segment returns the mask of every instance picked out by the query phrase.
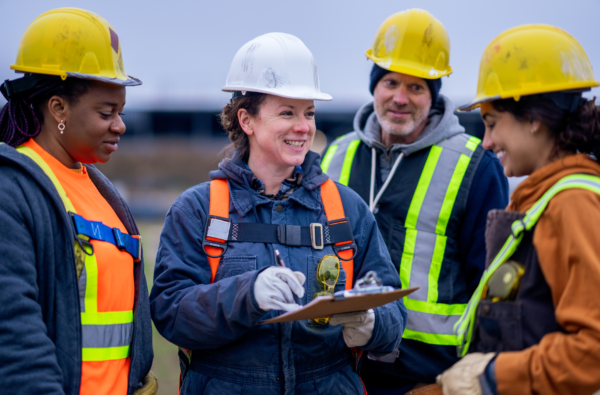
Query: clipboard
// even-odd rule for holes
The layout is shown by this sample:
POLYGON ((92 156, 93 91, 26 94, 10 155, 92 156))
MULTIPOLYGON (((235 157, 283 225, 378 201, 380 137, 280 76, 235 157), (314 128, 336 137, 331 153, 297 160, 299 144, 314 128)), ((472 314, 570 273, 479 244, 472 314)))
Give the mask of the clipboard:
POLYGON ((386 292, 347 296, 342 299, 337 300, 332 296, 322 297, 314 300, 296 311, 286 313, 279 316, 264 321, 260 323, 261 325, 268 324, 313 319, 327 317, 337 314, 352 312, 363 311, 375 308, 397 300, 419 289, 419 287, 412 287, 414 288, 403 289, 386 292))

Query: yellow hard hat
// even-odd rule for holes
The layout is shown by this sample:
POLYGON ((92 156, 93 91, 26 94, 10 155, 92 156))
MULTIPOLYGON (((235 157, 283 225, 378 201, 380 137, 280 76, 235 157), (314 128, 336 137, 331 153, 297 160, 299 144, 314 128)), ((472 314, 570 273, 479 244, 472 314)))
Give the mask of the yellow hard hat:
POLYGON ((387 70, 410 75, 426 79, 436 79, 451 74, 453 69, 449 66, 450 44, 448 35, 444 26, 428 12, 420 9, 411 9, 393 15, 386 19, 379 28, 371 48, 366 51, 366 55, 379 66, 387 70))
POLYGON ((469 111, 480 106, 484 102, 507 98, 513 98, 518 101, 521 96, 561 91, 584 90, 600 85, 594 78, 592 66, 585 52, 576 39, 561 29, 547 25, 525 25, 510 29, 500 34, 488 45, 481 59, 476 97, 472 102, 459 108, 462 111, 469 111))
POLYGON ((141 81, 129 76, 125 73, 120 45, 118 37, 111 25, 104 19, 98 15, 89 11, 75 8, 59 8, 47 12, 41 15, 30 24, 21 38, 15 63, 10 68, 19 72, 61 76, 63 80, 69 77, 92 79, 127 86, 140 85, 141 81))

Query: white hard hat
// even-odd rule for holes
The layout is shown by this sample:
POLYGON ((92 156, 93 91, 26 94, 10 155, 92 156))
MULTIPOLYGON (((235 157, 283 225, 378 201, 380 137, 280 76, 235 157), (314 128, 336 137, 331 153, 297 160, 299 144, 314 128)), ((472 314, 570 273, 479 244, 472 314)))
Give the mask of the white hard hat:
POLYGON ((332 100, 331 96, 320 91, 317 67, 311 52, 300 39, 292 35, 283 33, 268 33, 251 40, 239 49, 232 62, 223 91, 259 92, 284 97, 298 99, 321 100, 327 101, 332 100))

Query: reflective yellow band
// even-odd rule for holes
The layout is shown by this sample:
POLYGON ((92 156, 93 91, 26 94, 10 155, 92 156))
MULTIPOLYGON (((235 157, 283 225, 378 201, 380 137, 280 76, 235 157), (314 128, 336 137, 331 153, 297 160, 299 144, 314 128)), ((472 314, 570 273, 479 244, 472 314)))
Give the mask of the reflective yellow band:
POLYGON ((477 147, 481 142, 482 141, 478 138, 473 136, 471 137, 470 137, 466 145, 466 148, 470 149, 471 151, 475 151, 477 147))
POLYGON ((333 145, 331 146, 330 146, 322 160, 321 166, 323 173, 327 173, 330 164, 339 146, 337 145, 333 145))
POLYGON ((350 177, 351 169, 354 157, 359 146, 362 140, 352 140, 348 146, 344 160, 340 176, 339 183, 343 185, 348 186, 350 177))
POLYGON ((84 362, 95 361, 102 361, 124 359, 130 356, 130 346, 123 346, 121 347, 97 348, 82 348, 82 359, 84 362))
POLYGON ((405 305, 408 310, 412 310, 421 312, 425 313, 449 316, 450 315, 462 315, 466 309, 467 304, 448 304, 427 302, 410 299, 406 296, 403 300, 405 305))
POLYGON ((129 323, 133 322, 134 314, 133 316, 133 311, 125 311, 121 312, 114 312, 90 313, 86 312, 81 314, 81 321, 82 325, 101 325, 122 324, 129 323))
POLYGON ((67 212, 76 212, 74 207, 70 200, 67 196, 62 186, 56 177, 47 163, 43 159, 43 158, 32 149, 26 146, 21 145, 16 148, 18 152, 27 156, 35 162, 44 172, 48 176, 55 187, 65 206, 67 212))
POLYGON ((438 334, 432 334, 415 331, 409 329, 405 329, 403 333, 403 339, 407 339, 419 341, 423 343, 436 345, 451 346, 457 346, 457 339, 456 335, 438 334))
POLYGON ((434 249, 434 251, 428 276, 428 288, 427 301, 433 303, 437 302, 439 294, 438 287, 438 283, 440 275, 444 257, 447 239, 447 236, 436 235, 436 239, 434 249))

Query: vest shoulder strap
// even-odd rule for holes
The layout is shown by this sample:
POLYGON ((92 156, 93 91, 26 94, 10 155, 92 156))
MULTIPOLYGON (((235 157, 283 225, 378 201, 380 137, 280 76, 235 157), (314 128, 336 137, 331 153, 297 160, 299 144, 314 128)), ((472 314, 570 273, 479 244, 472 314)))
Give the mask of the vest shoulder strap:
POLYGON ((349 182, 352 165, 354 157, 361 142, 360 138, 356 132, 352 132, 343 136, 342 136, 333 142, 328 149, 323 158, 321 166, 323 172, 327 173, 329 177, 337 181, 342 184, 347 186, 349 182))
POLYGON ((476 311, 482 296, 484 288, 492 275, 500 265, 507 261, 514 253, 522 240, 524 232, 532 229, 540 218, 551 199, 559 193, 565 190, 578 188, 588 190, 596 193, 600 196, 600 177, 582 174, 574 174, 561 179, 548 190, 526 213, 525 217, 521 220, 515 221, 511 226, 511 234, 489 266, 484 272, 477 288, 471 298, 466 309, 459 320, 454 327, 454 331, 458 337, 457 353, 459 357, 464 356, 469 349, 472 337, 475 319, 476 311))
MULTIPOLYGON (((345 216, 344 209, 338 189, 333 180, 329 179, 321 185, 321 198, 323 203, 326 216, 329 223, 336 222, 348 222, 348 220, 345 216)), ((354 255, 352 248, 340 250, 337 254, 341 259, 343 268, 346 273, 346 289, 352 289, 353 285, 353 279, 354 267, 353 256, 354 255)), ((351 241, 344 242, 336 243, 336 246, 351 245, 355 244, 351 241)))
POLYGON ((77 213, 72 203, 66 194, 62 186, 49 166, 43 159, 39 154, 29 147, 22 145, 16 148, 18 152, 27 156, 31 159, 41 168, 51 181, 59 194, 67 212, 77 213))

